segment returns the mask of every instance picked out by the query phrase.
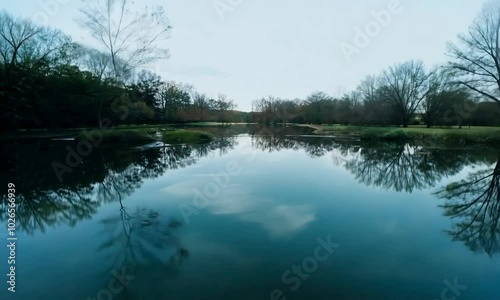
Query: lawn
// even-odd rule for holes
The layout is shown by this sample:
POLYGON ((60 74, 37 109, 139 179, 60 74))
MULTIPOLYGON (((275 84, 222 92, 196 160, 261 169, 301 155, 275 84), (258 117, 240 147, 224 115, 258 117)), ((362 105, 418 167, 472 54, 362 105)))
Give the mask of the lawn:
POLYGON ((157 141, 162 141, 169 144, 194 144, 207 143, 213 141, 213 135, 207 132, 198 130, 165 130, 165 128, 151 127, 138 127, 135 129, 130 129, 130 127, 125 127, 121 128, 117 127, 109 130, 88 130, 80 132, 76 138, 77 141, 88 141, 95 144, 110 145, 120 144, 129 145, 137 144, 138 145, 145 144, 157 141), (161 133, 160 137, 157 133, 161 133))
POLYGON ((79 142, 82 141, 88 141, 94 144, 104 145, 115 144, 125 144, 130 145, 135 144, 139 145, 153 142, 157 139, 147 130, 143 129, 117 129, 101 130, 96 130, 86 130, 81 132, 76 136, 75 140, 79 142))
POLYGON ((315 134, 332 134, 353 136, 361 138, 363 140, 430 140, 435 142, 450 143, 464 143, 468 144, 475 143, 488 144, 492 143, 496 144, 500 144, 500 127, 463 127, 460 129, 457 127, 443 127, 427 128, 424 126, 411 126, 407 128, 397 127, 367 127, 353 126, 331 125, 309 125, 315 129, 315 134))
POLYGON ((163 132, 163 142, 170 144, 195 144, 206 143, 210 142, 214 139, 213 135, 205 131, 197 130, 175 130, 171 131, 167 131, 163 132))

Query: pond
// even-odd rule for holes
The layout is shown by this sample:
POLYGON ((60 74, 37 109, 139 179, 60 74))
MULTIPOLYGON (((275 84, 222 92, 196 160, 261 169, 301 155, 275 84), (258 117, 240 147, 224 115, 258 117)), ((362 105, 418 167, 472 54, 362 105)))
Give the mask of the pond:
MULTIPOLYGON (((7 222, 7 182, 15 183, 16 205, 16 288, 15 299, 285 299, 497 299, 500 292, 500 192, 500 152, 494 149, 479 148, 459 149, 410 144, 365 143, 352 139, 313 136, 304 128, 236 128, 216 130, 217 140, 207 145, 152 145, 136 148, 92 148, 80 158, 67 156, 79 146, 68 140, 37 140, 3 144, 2 180, 3 184, 0 245, 1 273, 8 274, 7 222)), ((3 275, 1 294, 7 293, 8 277, 3 275)))

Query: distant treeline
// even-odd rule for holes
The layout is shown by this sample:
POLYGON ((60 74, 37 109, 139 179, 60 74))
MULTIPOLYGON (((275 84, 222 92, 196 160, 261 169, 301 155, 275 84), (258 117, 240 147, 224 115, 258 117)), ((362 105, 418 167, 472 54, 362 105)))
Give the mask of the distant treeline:
MULTIPOLYGON (((73 42, 71 38, 60 31, 35 24, 29 20, 15 17, 5 12, 0 13, 0 125, 1 130, 47 128, 101 127, 104 119, 111 121, 113 126, 123 124, 149 124, 203 121, 243 121, 242 114, 234 111, 235 107, 234 102, 221 93, 216 100, 196 91, 193 86, 171 81, 165 82, 156 74, 140 67, 167 56, 167 51, 161 51, 152 43, 157 41, 158 35, 166 33, 170 27, 160 27, 160 33, 151 38, 149 43, 138 39, 129 40, 131 34, 120 27, 108 32, 96 32, 92 18, 107 10, 101 7, 101 11, 82 11, 87 19, 82 26, 88 26, 92 35, 124 36, 102 46, 109 51, 101 51, 73 42)), ((146 9, 143 15, 134 15, 127 29, 135 26, 134 35, 152 31, 152 23, 156 26, 161 15, 161 10, 152 13, 146 9)), ((114 17, 104 13, 99 20, 114 17)))
POLYGON ((419 109, 405 115, 399 105, 389 103, 382 95, 376 95, 372 98, 365 98, 362 94, 356 92, 338 99, 323 92, 317 92, 304 99, 298 99, 290 100, 277 98, 272 96, 254 101, 253 106, 252 120, 257 123, 274 124, 280 123, 333 124, 371 126, 410 125, 445 126, 460 126, 464 125, 477 126, 500 126, 500 108, 498 104, 493 102, 476 102, 466 91, 450 91, 437 95, 433 95, 423 101, 419 109), (427 102, 432 101, 436 103, 427 102))
POLYGON ((458 42, 448 44, 447 55, 451 60, 444 65, 426 69, 422 61, 412 60, 389 67, 377 75, 367 76, 359 85, 356 90, 341 97, 333 97, 321 92, 314 93, 305 100, 297 99, 293 100, 270 97, 254 101, 253 106, 256 121, 264 123, 289 122, 308 123, 335 123, 357 125, 399 125, 405 127, 412 124, 425 124, 429 127, 440 125, 485 125, 496 126, 500 125, 500 7, 499 1, 491 1, 485 5, 484 9, 471 26, 468 32, 458 36, 458 42))
POLYGON ((85 5, 81 10, 82 16, 78 23, 100 44, 102 51, 76 43, 61 31, 35 24, 28 20, 15 17, 5 12, 0 13, 0 130, 46 128, 102 127, 104 118, 113 125, 176 123, 199 121, 277 123, 310 123, 364 125, 401 125, 424 124, 428 126, 471 125, 500 126, 500 6, 496 1, 487 5, 467 33, 459 36, 457 44, 450 44, 447 51, 450 61, 444 65, 426 69, 422 61, 412 60, 395 65, 374 76, 367 76, 355 91, 336 97, 317 91, 305 99, 282 99, 271 96, 254 101, 251 113, 238 112, 233 100, 220 93, 215 99, 196 91, 192 85, 164 80, 158 75, 143 68, 168 56, 168 49, 161 48, 160 40, 167 38, 171 28, 162 7, 137 11, 132 8, 135 2, 124 0, 111 1, 84 0, 85 5))

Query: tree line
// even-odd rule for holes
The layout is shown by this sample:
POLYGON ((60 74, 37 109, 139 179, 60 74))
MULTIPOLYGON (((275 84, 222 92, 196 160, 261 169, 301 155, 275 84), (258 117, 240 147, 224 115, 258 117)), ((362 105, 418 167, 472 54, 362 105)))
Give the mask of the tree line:
POLYGON ((16 17, 6 12, 0 12, 0 129, 102 127, 104 117, 114 124, 155 124, 199 121, 277 123, 300 123, 366 125, 400 125, 425 124, 429 127, 459 125, 500 125, 500 4, 493 2, 488 4, 474 22, 467 33, 459 35, 457 43, 450 43, 447 52, 450 59, 448 63, 427 69, 422 61, 411 60, 393 65, 379 74, 366 76, 355 90, 340 97, 334 97, 323 92, 315 92, 305 99, 283 99, 272 96, 253 101, 251 114, 237 112, 235 102, 222 93, 213 98, 199 92, 190 84, 164 80, 146 67, 169 57, 169 50, 163 47, 172 29, 163 7, 142 7, 131 0, 83 0, 83 5, 77 22, 95 39, 96 48, 74 42, 71 37, 58 30, 38 25, 29 20, 16 17))
POLYGON ((428 127, 436 126, 467 125, 483 125, 500 126, 500 5, 494 1, 487 4, 466 33, 458 36, 458 42, 448 44, 447 54, 450 59, 448 63, 427 69, 421 60, 411 60, 391 66, 379 74, 366 76, 354 91, 339 97, 334 97, 322 92, 315 92, 305 99, 283 99, 271 96, 254 101, 252 107, 254 121, 261 123, 302 123, 364 125, 397 125, 405 127, 414 124, 424 124, 428 127))
POLYGON ((111 120, 113 125, 126 124, 154 124, 172 122, 205 121, 227 122, 242 117, 234 111, 236 107, 233 100, 222 94, 215 99, 196 91, 192 85, 171 81, 164 81, 159 75, 147 70, 147 66, 169 56, 168 49, 162 47, 162 41, 168 39, 171 28, 163 7, 136 8, 134 2, 126 0, 84 0, 78 22, 96 40, 97 49, 74 42, 71 37, 56 29, 36 24, 30 20, 16 17, 6 12, 0 12, 0 128, 9 129, 101 127, 103 118, 111 120))

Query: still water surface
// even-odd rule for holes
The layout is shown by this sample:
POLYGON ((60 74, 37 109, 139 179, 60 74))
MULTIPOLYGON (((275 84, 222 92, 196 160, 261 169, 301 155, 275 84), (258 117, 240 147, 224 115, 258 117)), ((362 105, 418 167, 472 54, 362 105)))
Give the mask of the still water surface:
MULTIPOLYGON (((4 153, 10 153, 2 175, 2 182, 14 182, 17 187, 17 285, 15 299, 135 299, 355 299, 499 299, 500 291, 500 196, 499 191, 500 179, 499 152, 492 149, 443 149, 406 144, 370 144, 327 137, 314 137, 290 130, 281 135, 257 134, 253 132, 227 132, 209 145, 187 146, 152 145, 148 147, 125 149, 97 148, 59 182, 51 166, 54 161, 64 163, 69 141, 33 141, 4 146, 4 153)), ((3 195, 0 228, 2 243, 6 241, 6 196, 3 195)), ((7 248, 0 248, 2 274, 7 272, 7 248)), ((6 295, 5 275, 1 293, 6 295)))

